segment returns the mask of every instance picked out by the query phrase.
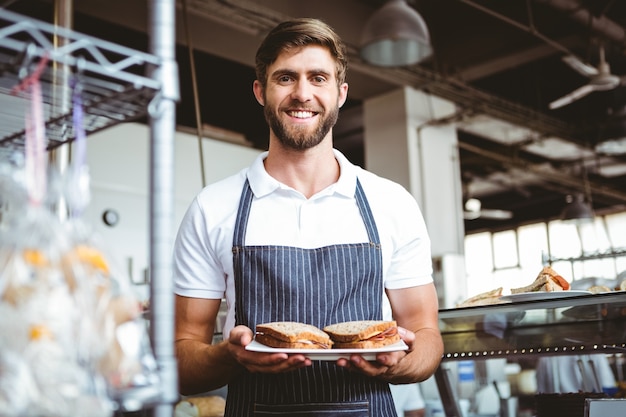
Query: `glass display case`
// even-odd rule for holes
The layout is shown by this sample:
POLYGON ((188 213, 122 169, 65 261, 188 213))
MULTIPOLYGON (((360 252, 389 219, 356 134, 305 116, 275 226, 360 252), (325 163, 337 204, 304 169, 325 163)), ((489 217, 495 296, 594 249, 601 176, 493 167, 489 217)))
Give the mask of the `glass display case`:
MULTIPOLYGON (((596 294, 574 291, 559 293, 530 293, 503 297, 503 303, 491 305, 440 310, 439 316, 444 345, 443 361, 480 360, 495 358, 509 358, 517 360, 526 357, 626 352, 626 291, 618 291, 596 294)), ((457 398, 444 369, 441 365, 435 376, 444 408, 447 417, 460 416, 457 398)))

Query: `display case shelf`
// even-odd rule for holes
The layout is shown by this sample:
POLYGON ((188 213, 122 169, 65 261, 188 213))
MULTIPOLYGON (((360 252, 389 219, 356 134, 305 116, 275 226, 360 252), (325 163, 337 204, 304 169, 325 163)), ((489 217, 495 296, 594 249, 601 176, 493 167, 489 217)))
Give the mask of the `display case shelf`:
POLYGON ((20 15, 0 8, 0 118, 4 121, 0 125, 0 158, 23 148, 25 139, 24 117, 29 101, 28 97, 13 93, 13 89, 33 70, 38 62, 45 57, 53 65, 48 65, 41 75, 44 115, 46 126, 47 149, 51 150, 75 138, 69 94, 68 74, 80 83, 84 114, 83 120, 85 132, 89 134, 125 121, 136 120, 146 115, 150 102, 161 88, 160 82, 151 76, 151 72, 159 67, 160 61, 156 56, 105 41, 20 15))

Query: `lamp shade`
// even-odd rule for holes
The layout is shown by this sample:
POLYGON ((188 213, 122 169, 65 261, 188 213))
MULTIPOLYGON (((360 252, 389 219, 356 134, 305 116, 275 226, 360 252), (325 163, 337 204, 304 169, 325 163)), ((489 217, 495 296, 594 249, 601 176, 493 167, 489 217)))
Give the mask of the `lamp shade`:
POLYGON ((403 0, 390 0, 373 14, 366 23, 362 33, 360 54, 363 59, 370 64, 387 67, 412 65, 418 63, 432 54, 432 50, 428 28, 421 16, 403 0))
POLYGON ((561 219, 564 221, 576 223, 584 223, 593 221, 594 215, 592 208, 584 201, 584 197, 581 193, 575 196, 567 195, 567 202, 561 214, 561 219))

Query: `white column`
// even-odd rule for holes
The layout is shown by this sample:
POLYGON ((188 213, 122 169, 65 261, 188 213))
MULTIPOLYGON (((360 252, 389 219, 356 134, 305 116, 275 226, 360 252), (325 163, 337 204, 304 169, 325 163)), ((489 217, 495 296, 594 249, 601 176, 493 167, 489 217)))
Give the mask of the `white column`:
POLYGON ((453 307, 455 302, 467 296, 464 260, 464 234, 461 179, 456 130, 454 124, 437 124, 432 122, 451 116, 456 110, 453 103, 408 87, 404 87, 389 93, 366 100, 364 104, 364 119, 365 165, 367 169, 401 184, 417 199, 422 211, 431 237, 435 276, 442 308, 453 307))

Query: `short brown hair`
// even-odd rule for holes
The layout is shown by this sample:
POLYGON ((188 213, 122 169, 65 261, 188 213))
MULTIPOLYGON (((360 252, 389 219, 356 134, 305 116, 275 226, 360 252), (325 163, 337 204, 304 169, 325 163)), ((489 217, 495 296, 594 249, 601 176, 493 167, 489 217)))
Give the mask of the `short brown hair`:
POLYGON ((267 82, 267 69, 277 58, 280 53, 295 48, 299 48, 309 45, 318 45, 328 48, 336 63, 336 75, 338 86, 345 82, 347 67, 347 56, 345 44, 331 27, 319 19, 307 18, 300 18, 281 23, 272 29, 258 48, 255 59, 257 79, 264 88, 267 82))

